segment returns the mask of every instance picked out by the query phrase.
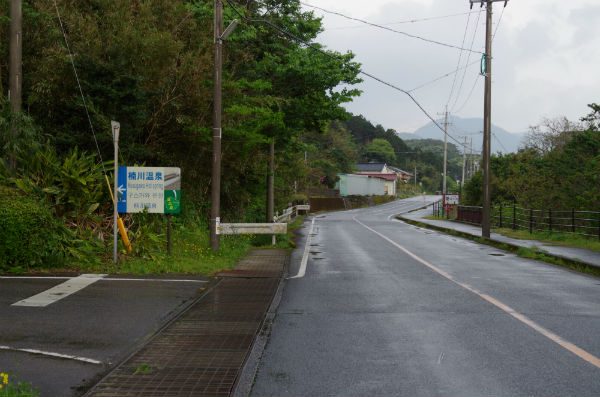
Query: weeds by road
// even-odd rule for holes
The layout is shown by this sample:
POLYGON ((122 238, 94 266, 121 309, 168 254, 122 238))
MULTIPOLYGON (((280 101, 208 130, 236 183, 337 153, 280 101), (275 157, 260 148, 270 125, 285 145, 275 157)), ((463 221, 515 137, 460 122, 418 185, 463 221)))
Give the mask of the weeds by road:
POLYGON ((547 243, 551 245, 558 246, 572 247, 585 249, 600 252, 600 240, 576 235, 547 232, 535 232, 531 234, 525 230, 518 230, 516 231, 506 228, 494 229, 495 232, 504 236, 517 239, 526 240, 535 240, 547 243))

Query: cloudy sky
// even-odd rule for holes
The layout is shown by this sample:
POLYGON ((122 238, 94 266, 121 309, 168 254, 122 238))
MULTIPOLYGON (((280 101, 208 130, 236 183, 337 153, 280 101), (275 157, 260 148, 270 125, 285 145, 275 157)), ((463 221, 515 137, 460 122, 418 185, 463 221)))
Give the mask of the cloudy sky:
MULTIPOLYGON (((469 63, 473 65, 452 75, 413 91, 415 97, 432 116, 437 117, 447 105, 450 112, 460 118, 483 117, 483 96, 484 78, 479 76, 481 55, 426 42, 357 22, 307 6, 307 4, 386 26, 392 29, 459 47, 470 48, 483 53, 485 45, 485 9, 476 4, 471 11, 467 0, 302 0, 305 9, 323 17, 325 30, 317 40, 331 49, 342 52, 353 51, 365 71, 404 89, 411 90, 469 63), (430 18, 423 21, 405 22, 430 18)), ((493 45, 492 123, 515 133, 527 131, 529 126, 538 124, 545 117, 551 118, 563 116, 576 121, 588 112, 587 103, 600 102, 600 2, 596 0, 510 0, 505 10, 502 2, 494 2, 494 28, 497 32, 493 45)), ((365 77, 360 87, 364 94, 346 107, 353 113, 362 114, 373 123, 402 132, 411 132, 427 123, 429 119, 403 94, 365 77)))

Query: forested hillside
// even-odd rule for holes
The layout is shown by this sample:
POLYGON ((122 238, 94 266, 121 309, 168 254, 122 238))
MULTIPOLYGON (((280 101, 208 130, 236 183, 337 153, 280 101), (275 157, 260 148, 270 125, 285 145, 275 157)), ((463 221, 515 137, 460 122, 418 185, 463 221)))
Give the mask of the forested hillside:
MULTIPOLYGON (((175 166, 182 169, 183 217, 192 217, 201 223, 207 221, 210 191, 213 69, 213 3, 204 1, 160 0, 57 1, 87 109, 82 99, 53 0, 23 1, 23 113, 13 120, 6 95, 0 99, 1 146, 3 159, 2 184, 42 203, 78 238, 92 235, 103 241, 110 230, 111 203, 103 173, 103 165, 111 179, 112 145, 110 120, 121 122, 120 165, 175 166), (17 134, 11 133, 11 124, 18 127, 17 134), (9 167, 10 159, 16 160, 16 168, 9 167)), ((224 44, 223 86, 222 217, 224 221, 264 221, 268 144, 275 140, 277 164, 277 207, 281 208, 294 194, 294 183, 315 183, 311 165, 305 161, 306 143, 319 140, 332 121, 347 117, 341 105, 360 93, 351 86, 359 81, 353 55, 327 51, 327 56, 294 41, 264 24, 241 23, 224 44)), ((312 42, 321 28, 321 22, 311 12, 303 12, 297 0, 266 0, 260 3, 232 1, 224 7, 225 27, 237 16, 232 7, 249 17, 265 19, 305 41, 312 42)), ((5 94, 8 83, 8 43, 3 42, 0 48, 0 87, 5 94)), ((0 0, 0 37, 8 38, 8 0, 0 0)))

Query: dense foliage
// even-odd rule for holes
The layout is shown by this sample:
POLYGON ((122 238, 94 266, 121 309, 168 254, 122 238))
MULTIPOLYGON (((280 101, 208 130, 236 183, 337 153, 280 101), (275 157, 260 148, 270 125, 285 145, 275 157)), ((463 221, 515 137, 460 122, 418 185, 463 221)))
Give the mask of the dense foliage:
MULTIPOLYGON (((108 230, 111 205, 101 164, 112 157, 111 119, 121 122, 120 163, 126 165, 177 166, 182 169, 182 189, 185 193, 184 215, 205 224, 210 204, 209 199, 211 163, 213 59, 213 2, 173 0, 132 0, 57 1, 84 98, 80 94, 53 0, 23 1, 23 113, 13 119, 6 97, 0 98, 0 118, 2 157, 17 159, 16 169, 2 166, 3 184, 17 188, 28 196, 38 199, 80 239, 92 232, 100 242, 108 230), (16 122, 18 134, 10 133, 16 122)), ((324 164, 310 164, 303 160, 312 140, 317 142, 333 120, 346 117, 342 104, 360 93, 351 86, 358 82, 358 65, 352 62, 352 53, 342 54, 322 49, 326 54, 308 48, 264 24, 247 22, 240 24, 224 44, 223 86, 222 217, 224 221, 254 221, 264 219, 268 144, 276 141, 278 207, 285 205, 294 193, 294 182, 320 184, 322 177, 313 182, 311 174, 323 175, 328 166, 326 159, 331 155, 337 171, 345 150, 319 156, 324 164)), ((310 12, 303 12, 297 0, 278 1, 266 0, 260 3, 231 1, 224 8, 224 25, 241 15, 267 20, 307 42, 311 42, 321 30, 321 21, 310 12)), ((8 82, 8 45, 0 46, 0 87, 4 93, 8 82)), ((8 37, 8 0, 0 0, 0 37, 8 37)), ((323 139, 338 139, 326 134, 323 139)))
MULTIPOLYGON (((526 146, 517 153, 502 155, 493 155, 491 159, 492 181, 491 187, 492 199, 495 203, 516 203, 527 208, 539 208, 593 210, 600 208, 600 105, 591 104, 591 113, 582 119, 582 124, 566 122, 561 119, 554 122, 544 122, 542 126, 534 127, 526 142, 526 146)), ((466 203, 472 205, 481 205, 481 176, 479 172, 466 186, 466 203)))

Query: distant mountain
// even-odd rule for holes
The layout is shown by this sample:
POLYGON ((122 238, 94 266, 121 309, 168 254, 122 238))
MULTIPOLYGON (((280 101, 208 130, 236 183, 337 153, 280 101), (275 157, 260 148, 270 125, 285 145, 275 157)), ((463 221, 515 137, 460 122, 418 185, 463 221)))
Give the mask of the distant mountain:
MULTIPOLYGON (((465 139, 460 136, 467 136, 467 145, 470 145, 470 138, 473 138, 473 150, 480 153, 483 141, 483 119, 477 118, 464 119, 452 115, 449 119, 448 133, 461 142, 465 139)), ((503 153, 517 152, 519 146, 524 135, 523 133, 510 133, 502 128, 492 124, 492 134, 491 149, 492 153, 502 152, 503 153)), ((404 140, 417 139, 436 139, 443 140, 444 136, 443 132, 431 122, 417 130, 412 134, 403 133, 398 135, 404 140)), ((436 121, 443 127, 444 120, 441 119, 436 121)), ((449 137, 447 142, 457 143, 449 137)))
POLYGON ((407 140, 422 139, 424 138, 413 133, 397 133, 397 134, 401 139, 406 141, 407 140))

